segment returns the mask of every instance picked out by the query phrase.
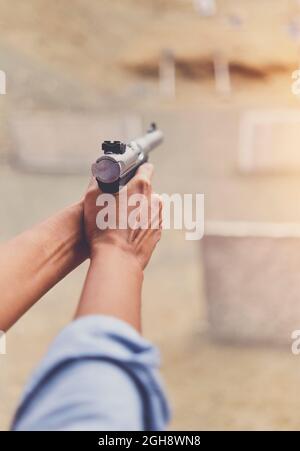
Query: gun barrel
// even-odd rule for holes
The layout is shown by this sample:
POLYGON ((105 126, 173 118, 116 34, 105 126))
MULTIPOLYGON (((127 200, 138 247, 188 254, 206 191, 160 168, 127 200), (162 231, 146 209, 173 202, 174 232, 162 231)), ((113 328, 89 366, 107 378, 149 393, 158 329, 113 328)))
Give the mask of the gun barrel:
POLYGON ((163 142, 163 134, 161 130, 155 130, 145 134, 145 135, 133 141, 135 142, 132 143, 135 143, 144 154, 146 155, 152 150, 163 142))

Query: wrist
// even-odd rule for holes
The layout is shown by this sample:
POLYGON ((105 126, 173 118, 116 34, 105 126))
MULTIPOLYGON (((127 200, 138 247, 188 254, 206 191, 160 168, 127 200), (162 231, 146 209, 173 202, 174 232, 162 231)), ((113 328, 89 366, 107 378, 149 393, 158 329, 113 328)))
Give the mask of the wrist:
POLYGON ((77 317, 89 314, 98 314, 116 317, 129 323, 139 331, 141 330, 141 298, 143 279, 143 270, 135 255, 127 250, 123 247, 106 241, 98 242, 94 245, 91 254, 91 260, 89 269, 84 287, 76 315, 77 317))
POLYGON ((88 247, 85 238, 83 216, 83 203, 80 201, 66 207, 55 215, 44 222, 47 237, 45 237, 45 243, 44 248, 49 250, 49 253, 56 255, 55 248, 61 256, 62 253, 67 259, 74 260, 74 264, 77 265, 88 257, 88 247))
POLYGON ((143 279, 143 269, 141 264, 138 258, 135 254, 130 244, 125 242, 121 240, 111 240, 98 240, 90 245, 90 257, 92 262, 98 262, 103 261, 108 259, 111 261, 115 260, 115 264, 117 265, 117 269, 121 270, 126 272, 126 269, 128 269, 130 273, 134 274, 142 279, 143 279))

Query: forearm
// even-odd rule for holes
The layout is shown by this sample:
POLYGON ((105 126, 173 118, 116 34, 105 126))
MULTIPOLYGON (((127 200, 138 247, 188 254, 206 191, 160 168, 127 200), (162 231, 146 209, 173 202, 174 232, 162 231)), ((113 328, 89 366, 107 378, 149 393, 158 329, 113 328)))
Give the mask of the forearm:
POLYGON ((112 316, 120 319, 130 324, 137 330, 141 331, 141 294, 143 278, 143 273, 141 268, 134 255, 116 245, 112 244, 100 243, 93 254, 76 315, 76 317, 95 314, 112 316))
POLYGON ((82 238, 83 234, 82 204, 78 203, 66 208, 52 217, 4 244, 0 247, 0 289, 1 293, 0 304, 0 330, 6 330, 45 293, 86 258, 88 254, 85 242, 82 238))

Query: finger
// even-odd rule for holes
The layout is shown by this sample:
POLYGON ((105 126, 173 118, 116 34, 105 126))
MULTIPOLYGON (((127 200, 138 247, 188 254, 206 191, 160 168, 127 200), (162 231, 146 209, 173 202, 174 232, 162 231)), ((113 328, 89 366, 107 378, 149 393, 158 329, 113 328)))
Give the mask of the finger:
POLYGON ((94 176, 91 176, 88 183, 87 190, 88 191, 97 187, 98 187, 98 184, 94 176))
POLYGON ((145 265, 143 266, 145 267, 149 261, 152 254, 156 246, 160 240, 161 238, 161 232, 160 230, 153 233, 147 237, 147 243, 148 245, 146 249, 145 248, 143 243, 140 243, 136 244, 137 251, 143 255, 144 254, 145 265))
POLYGON ((147 195, 149 195, 152 190, 151 181, 154 170, 154 168, 152 164, 148 163, 143 163, 138 169, 135 175, 130 181, 128 184, 128 194, 135 193, 139 193, 147 195))
POLYGON ((140 177, 147 180, 147 181, 151 182, 153 176, 154 170, 154 166, 150 163, 145 163, 140 166, 139 167, 136 174, 137 177, 140 177))
POLYGON ((134 226, 130 228, 132 229, 132 231, 130 235, 130 240, 135 240, 138 234, 139 235, 140 234, 142 230, 148 229, 149 225, 149 217, 150 219, 149 210, 149 204, 147 199, 143 199, 145 200, 140 203, 139 209, 134 226))
POLYGON ((141 242, 144 238, 147 233, 147 230, 157 230, 161 228, 162 218, 162 204, 161 197, 157 193, 153 193, 146 201, 141 204, 140 208, 141 216, 143 213, 144 220, 142 221, 139 215, 139 227, 134 227, 131 235, 131 239, 137 242, 141 242))
POLYGON ((159 194, 155 193, 151 195, 151 209, 150 213, 151 223, 151 228, 156 229, 158 229, 160 223, 162 219, 162 202, 161 197, 159 194))

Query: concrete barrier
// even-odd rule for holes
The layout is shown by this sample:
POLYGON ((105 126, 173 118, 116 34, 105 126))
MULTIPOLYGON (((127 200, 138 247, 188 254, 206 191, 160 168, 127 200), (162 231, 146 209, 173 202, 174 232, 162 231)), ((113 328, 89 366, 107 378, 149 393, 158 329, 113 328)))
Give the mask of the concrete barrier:
POLYGON ((217 339, 239 343, 262 343, 287 344, 292 342, 291 335, 293 331, 300 328, 300 224, 221 223, 207 223, 205 236, 202 243, 206 297, 210 333, 217 339))

